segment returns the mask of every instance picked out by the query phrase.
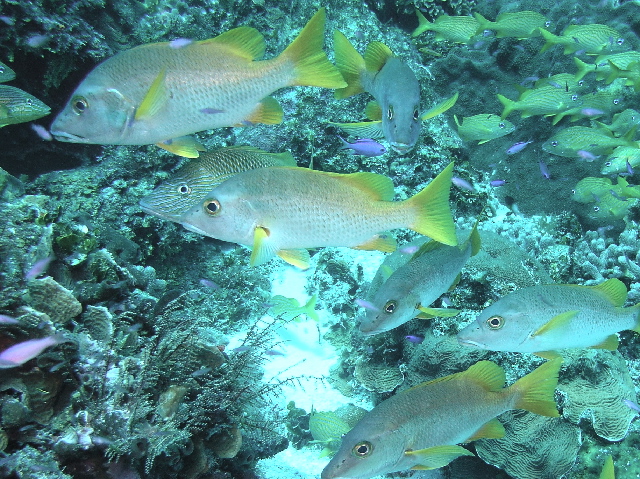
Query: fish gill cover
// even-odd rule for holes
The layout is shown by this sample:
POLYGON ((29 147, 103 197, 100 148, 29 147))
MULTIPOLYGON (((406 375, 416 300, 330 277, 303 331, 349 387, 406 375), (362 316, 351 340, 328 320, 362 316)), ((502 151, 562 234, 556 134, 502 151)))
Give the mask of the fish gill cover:
MULTIPOLYGON (((365 412, 419 384, 453 375, 490 361, 500 365, 510 386, 543 362, 531 353, 491 351, 458 343, 457 334, 493 304, 501 305, 515 291, 558 282, 569 293, 565 302, 543 306, 554 312, 530 332, 533 338, 552 337, 581 317, 572 285, 592 286, 612 319, 598 349, 562 349, 557 342, 541 356, 563 356, 555 397, 559 418, 514 409, 487 423, 463 445, 440 444, 441 449, 413 451, 422 466, 442 466, 449 478, 598 478, 607 459, 606 477, 634 477, 640 473, 637 457, 637 389, 640 378, 640 345, 632 312, 640 301, 639 168, 640 15, 637 1, 571 2, 369 1, 350 6, 340 1, 327 1, 323 51, 335 62, 332 31, 339 30, 359 53, 380 41, 414 73, 419 82, 421 134, 412 150, 401 157, 380 137, 382 155, 351 155, 331 121, 369 123, 383 113, 368 93, 337 101, 331 88, 297 87, 274 91, 283 123, 242 121, 239 125, 195 133, 186 144, 209 150, 197 164, 151 146, 73 144, 52 141, 47 129, 88 74, 104 61, 143 45, 163 41, 179 52, 236 28, 251 28, 263 35, 266 60, 280 55, 320 7, 267 0, 244 2, 88 0, 65 4, 45 1, 9 0, 0 5, 0 64, 5 97, 0 93, 0 258, 0 356, 0 476, 15 477, 111 478, 319 477, 344 432, 367 418, 365 412), (413 255, 417 233, 383 224, 370 246, 398 247, 394 264, 386 263, 382 252, 338 247, 309 249, 306 256, 284 254, 294 264, 310 266, 304 273, 278 258, 251 268, 249 249, 184 230, 179 217, 223 181, 206 159, 246 145, 273 154, 289 152, 298 166, 330 173, 378 173, 357 187, 398 203, 423 190, 452 160, 455 164, 449 202, 458 231, 469 231, 478 219, 482 248, 462 266, 445 261, 438 267, 454 280, 449 289, 424 309, 461 312, 455 317, 428 315, 366 338, 357 321, 374 306, 364 298, 413 255), (16 120, 13 97, 32 112, 16 120), (445 103, 451 110, 436 116, 429 109, 445 103)), ((149 74, 142 116, 158 111, 167 93, 161 68, 149 74)), ((216 116, 224 107, 197 104, 197 115, 216 116)), ((257 112, 276 114, 275 101, 265 99, 257 112)), ((284 188, 269 197, 279 205, 289 191, 284 188)), ((230 174, 257 166, 272 166, 268 162, 232 168, 230 174)), ((131 82, 139 64, 116 81, 131 82)), ((485 325, 510 328, 491 315, 485 325)), ((371 136, 344 136, 350 145, 371 136)), ((582 323, 583 332, 593 331, 593 323, 582 323)))

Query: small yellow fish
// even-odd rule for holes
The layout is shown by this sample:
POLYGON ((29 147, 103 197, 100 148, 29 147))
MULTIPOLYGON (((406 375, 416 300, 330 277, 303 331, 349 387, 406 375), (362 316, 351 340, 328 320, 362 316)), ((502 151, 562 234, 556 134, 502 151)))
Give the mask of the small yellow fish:
POLYGON ((80 143, 130 145, 155 144, 182 156, 198 157, 198 145, 180 139, 187 135, 208 129, 259 123, 273 124, 281 122, 283 113, 277 101, 267 95, 285 86, 306 85, 330 88, 341 88, 347 86, 339 72, 328 60, 322 49, 326 11, 322 8, 312 18, 294 41, 276 58, 259 61, 265 50, 264 37, 252 27, 238 27, 209 40, 197 41, 177 48, 169 42, 149 44, 121 52, 103 62, 87 75, 52 124, 51 132, 58 140, 80 143))
POLYGON ((499 14, 495 22, 491 22, 478 13, 474 13, 474 16, 478 22, 479 26, 478 32, 485 30, 495 30, 497 38, 512 37, 519 39, 524 39, 540 35, 538 28, 547 26, 547 20, 542 14, 532 11, 521 11, 519 12, 507 12, 499 14))
POLYGON ((13 80, 15 77, 15 72, 9 67, 5 64, 1 62, 0 63, 0 83, 1 83, 13 80))
POLYGON ((579 97, 578 105, 558 113, 553 117, 552 124, 556 124, 565 117, 569 115, 571 123, 585 118, 590 119, 596 119, 606 114, 610 114, 623 108, 623 102, 620 100, 621 96, 619 90, 607 89, 603 89, 590 93, 584 94, 579 97))
POLYGON ((555 45, 564 45, 564 54, 569 54, 581 51, 590 54, 599 54, 605 51, 613 52, 619 49, 623 42, 620 34, 614 29, 606 25, 600 24, 588 24, 584 25, 570 25, 564 29, 563 33, 559 36, 553 34, 543 28, 538 28, 546 42, 540 51, 543 52, 555 45))
POLYGON ((457 43, 468 43, 471 38, 475 36, 479 28, 479 24, 477 20, 470 16, 454 16, 442 15, 436 18, 434 22, 429 22, 419 10, 415 10, 419 21, 419 25, 412 34, 412 37, 416 37, 428 30, 436 32, 435 39, 437 41, 446 40, 457 43))
POLYGON ((302 268, 309 267, 309 254, 307 249, 326 246, 351 247, 368 250, 394 251, 396 241, 384 231, 397 228, 409 228, 445 244, 453 245, 457 244, 453 220, 449 204, 449 193, 453 167, 452 162, 431 183, 415 196, 400 202, 392 201, 394 190, 392 181, 383 175, 371 173, 337 174, 295 167, 269 167, 238 173, 212 190, 205 199, 184 215, 181 223, 189 230, 211 237, 252 247, 251 265, 262 264, 277 255, 289 263, 302 268))
POLYGON ((621 137, 614 137, 609 130, 601 128, 593 128, 581 126, 574 126, 561 130, 555 134, 549 139, 543 143, 542 148, 545 152, 565 157, 580 158, 590 161, 601 155, 608 155, 618 146, 628 146, 635 147, 638 143, 632 140, 635 134, 635 129, 630 130, 628 133, 621 137))
POLYGON ((640 197, 640 187, 636 186, 630 186, 624 178, 620 177, 617 178, 617 184, 614 185, 609 178, 586 177, 579 181, 573 190, 572 199, 578 202, 590 205, 590 209, 586 211, 586 216, 592 220, 596 221, 616 219, 622 219, 628 212, 630 207, 637 203, 636 199, 640 197))
POLYGON ((32 121, 47 115, 50 113, 50 108, 38 99, 20 89, 6 85, 0 85, 0 127, 8 125, 32 121))
POLYGON ((501 438, 506 432, 496 417, 507 410, 522 409, 549 417, 559 417, 553 397, 562 360, 558 359, 546 363, 504 389, 505 371, 492 361, 481 361, 462 372, 423 383, 403 391, 380 403, 362 419, 343 438, 341 447, 321 473, 321 479, 353 478, 364 479, 396 471, 435 469, 446 465, 460 456, 474 456, 471 452, 457 444, 470 442, 480 438, 501 438))
POLYGON ((379 42, 372 42, 367 45, 364 58, 357 52, 345 35, 336 30, 334 34, 334 42, 336 65, 349 86, 335 91, 336 98, 346 98, 364 91, 369 92, 375 99, 375 105, 370 104, 368 108, 368 117, 374 121, 358 123, 332 123, 353 135, 362 138, 379 138, 383 136, 394 150, 402 155, 408 152, 415 146, 419 136, 421 125, 419 114, 420 102, 420 87, 416 76, 406 63, 394 55, 387 46, 379 42))
POLYGON ((140 201, 140 205, 143 211, 169 221, 180 222, 183 215, 195 205, 200 203, 211 190, 225 180, 241 171, 272 166, 295 166, 296 163, 290 153, 269 153, 259 149, 247 146, 221 148, 208 152, 201 152, 200 157, 185 164, 168 180, 162 183, 140 201))
POLYGON ((480 145, 489 141, 509 134, 515 130, 515 126, 507 120, 503 119, 496 115, 490 114, 480 114, 469 117, 463 117, 462 122, 454 115, 455 122, 458 127, 458 133, 461 138, 466 141, 478 141, 480 145))
POLYGON ((567 110, 581 104, 580 97, 565 88, 559 88, 549 85, 527 90, 522 93, 517 101, 507 98, 500 94, 496 95, 504 107, 501 117, 505 118, 515 111, 520 111, 522 118, 538 115, 554 115, 567 110))
POLYGON ((602 175, 612 175, 620 173, 628 174, 629 167, 633 169, 640 168, 640 147, 624 146, 617 146, 607 158, 601 171, 602 175))
POLYGON ((497 351, 541 353, 542 357, 553 357, 559 349, 593 347, 614 350, 618 347, 617 332, 624 330, 640 331, 639 315, 640 305, 623 308, 627 295, 626 286, 620 280, 612 278, 596 286, 586 286, 566 284, 537 285, 517 290, 503 297, 481 312, 477 319, 458 333, 458 340, 462 345, 497 351))
POLYGON ((620 70, 626 70, 632 63, 640 61, 640 52, 636 51, 629 51, 612 54, 599 55, 593 64, 589 64, 583 61, 579 57, 574 57, 574 61, 578 70, 575 76, 576 81, 580 80, 586 75, 592 72, 596 73, 596 80, 606 80, 607 83, 610 83, 617 78, 611 65, 620 70))
POLYGON ((310 319, 315 321, 319 321, 319 316, 315 309, 317 299, 317 295, 312 296, 306 304, 302 305, 294 298, 288 298, 281 295, 275 295, 269 301, 271 306, 268 312, 271 316, 280 318, 284 321, 290 321, 295 319, 304 314, 310 319))
POLYGON ((632 109, 627 109, 614 115, 610 125, 606 125, 602 123, 596 122, 598 126, 608 130, 617 136, 624 136, 629 130, 640 127, 640 112, 632 109))

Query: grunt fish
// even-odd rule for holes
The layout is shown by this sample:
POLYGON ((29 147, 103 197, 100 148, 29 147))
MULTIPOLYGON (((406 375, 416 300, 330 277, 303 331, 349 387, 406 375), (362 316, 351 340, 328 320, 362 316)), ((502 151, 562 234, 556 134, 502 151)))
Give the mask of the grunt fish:
MULTIPOLYGON (((459 246, 448 246, 432 241, 425 242, 423 238, 416 240, 420 247, 417 251, 394 270, 393 265, 397 260, 393 257, 404 253, 397 251, 387 257, 379 269, 379 274, 387 278, 376 289, 372 287, 369 293, 370 301, 375 309, 368 309, 359 326, 360 331, 368 336, 388 331, 397 327, 416 317, 452 316, 459 312, 451 309, 438 309, 429 307, 435 300, 456 284, 461 270, 468 259, 480 250, 480 237, 475 225, 467 241, 459 246)), ((375 286, 377 282, 375 277, 371 286, 375 286)))
POLYGON ((594 72, 597 80, 605 80, 608 84, 617 78, 616 69, 621 70, 626 70, 632 63, 640 61, 640 52, 636 51, 627 51, 613 54, 601 55, 597 56, 593 64, 589 64, 574 56, 574 61, 578 70, 575 76, 576 80, 580 80, 589 73, 594 72))
POLYGON ((428 21, 420 11, 416 9, 419 25, 412 34, 412 37, 416 37, 428 30, 436 32, 435 39, 437 41, 446 40, 457 43, 468 43, 476 34, 479 28, 479 24, 477 20, 470 16, 454 16, 442 15, 437 17, 433 23, 428 21))
POLYGON ((547 20, 542 14, 532 11, 520 11, 518 12, 507 12, 499 14, 495 22, 491 22, 478 13, 473 14, 479 25, 478 33, 484 30, 495 30, 497 38, 512 37, 519 39, 524 39, 540 35, 538 28, 546 26, 547 20))
POLYGON ((210 152, 202 152, 199 158, 191 161, 183 166, 168 180, 162 183, 140 201, 140 206, 143 211, 169 221, 180 222, 183 215, 195 205, 200 203, 213 188, 232 176, 242 171, 272 166, 296 166, 295 161, 290 153, 269 153, 259 149, 247 146, 221 148, 210 152))
POLYGON ((310 320, 319 321, 319 316, 315 309, 317 298, 317 294, 311 297, 306 304, 302 305, 294 298, 289 298, 279 295, 277 295, 272 297, 269 301, 271 305, 268 312, 271 316, 280 318, 285 321, 290 321, 295 319, 305 314, 310 320))
POLYGON ((632 170, 640 167, 640 147, 636 146, 617 146, 607 158, 601 171, 602 175, 608 175, 624 173, 628 175, 630 167, 632 170))
POLYGON ((454 114, 454 119, 458 128, 458 133, 462 140, 467 141, 478 141, 478 144, 482 144, 494 139, 502 137, 514 131, 515 127, 512 123, 493 114, 480 114, 469 117, 463 117, 461 123, 454 114))
POLYGON ((0 85, 0 127, 8 125, 32 121, 47 115, 50 113, 50 108, 38 99, 20 89, 6 85, 0 85))
POLYGON ((214 188, 206 197, 183 216, 182 223, 187 229, 203 235, 252 247, 251 265, 262 264, 277 255, 289 263, 302 268, 308 267, 309 255, 307 248, 329 246, 388 251, 395 251, 395 240, 383 231, 406 227, 446 244, 453 245, 457 244, 449 202, 449 192, 453 167, 452 162, 431 183, 415 196, 400 202, 391 201, 394 193, 393 184, 389 178, 375 173, 342 174, 323 172, 297 167, 271 167, 241 172, 214 188))
POLYGON ((596 286, 586 286, 566 284, 537 285, 517 290, 503 297, 480 313, 477 319, 458 333, 458 340, 462 345, 498 351, 541 353, 542 357, 552 357, 558 349, 593 347, 614 350, 618 348, 617 332, 624 330, 640 331, 639 315, 640 305, 623 308, 627 295, 626 286, 620 280, 612 278, 596 286))
POLYGON ((260 61, 265 49, 264 37, 253 28, 239 27, 213 38, 174 48, 167 42, 143 45, 117 54, 95 67, 80 84, 63 110, 58 114, 51 127, 51 132, 58 140, 79 143, 134 145, 154 144, 183 156, 198 157, 198 145, 180 139, 185 135, 208 129, 257 123, 275 124, 281 122, 283 113, 277 101, 267 95, 285 86, 306 85, 330 88, 343 88, 345 84, 339 72, 328 60, 322 49, 326 10, 322 7, 312 18, 294 41, 276 58, 260 61))
POLYGON ((0 61, 0 83, 7 82, 13 80, 16 76, 14 71, 8 66, 0 61))
POLYGON ((624 146, 637 147, 638 143, 633 140, 636 129, 634 128, 621 137, 614 137, 610 131, 603 128, 593 128, 581 126, 573 126, 568 128, 560 130, 549 139, 543 143, 542 148, 545 152, 561 156, 575 158, 580 157, 579 151, 588 152, 595 157, 612 153, 615 148, 619 146, 624 146))
POLYGON ((495 417, 510 409, 523 409, 549 417, 559 417, 553 397, 562 360, 558 359, 546 363, 504 389, 505 371, 492 361, 480 361, 465 371, 423 383, 403 391, 380 403, 362 419, 343 438, 341 447, 322 472, 321 479, 365 479, 386 473, 411 469, 433 469, 445 466, 460 456, 474 456, 471 452, 457 444, 473 441, 480 438, 499 438, 504 436, 506 430, 495 417))
POLYGON ((542 48, 541 53, 558 44, 564 46, 564 54, 569 54, 579 52, 583 52, 589 54, 599 54, 605 51, 612 52, 620 48, 623 41, 620 34, 614 29, 606 25, 600 24, 592 24, 580 25, 575 24, 567 26, 559 37, 551 33, 543 28, 538 28, 546 42, 542 48))
POLYGON ((336 64, 348 85, 335 91, 336 98, 345 98, 366 91, 376 99, 367 108, 367 116, 374 121, 359 123, 335 124, 354 136, 376 138, 383 136, 398 153, 405 154, 415 146, 420 133, 421 123, 419 111, 420 105, 420 89, 418 81, 413 72, 402 60, 395 56, 387 46, 380 42, 372 42, 367 45, 364 57, 357 52, 345 35, 336 30, 334 34, 334 43, 336 64))
POLYGON ((581 98, 564 88, 558 88, 554 86, 541 86, 543 87, 527 90, 522 93, 517 101, 507 98, 500 94, 496 95, 504 107, 501 117, 505 118, 514 111, 520 111, 522 118, 538 115, 554 115, 582 104, 581 98))

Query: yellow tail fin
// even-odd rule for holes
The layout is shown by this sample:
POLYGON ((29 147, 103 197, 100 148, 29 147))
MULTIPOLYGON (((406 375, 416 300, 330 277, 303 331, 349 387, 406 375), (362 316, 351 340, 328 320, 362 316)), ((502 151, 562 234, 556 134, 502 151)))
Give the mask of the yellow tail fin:
POLYGON ((557 385, 558 377, 558 373, 562 363, 562 358, 557 358, 543 364, 532 372, 528 374, 506 389, 509 394, 516 394, 515 408, 520 409, 524 409, 537 414, 550 417, 560 417, 554 399, 554 392, 557 385))
POLYGON ((416 220, 408 227, 421 234, 429 237, 441 243, 453 246, 457 245, 457 238, 455 232, 455 227, 449 203, 449 195, 454 164, 452 161, 431 183, 420 192, 405 201, 406 206, 417 209, 416 220))
POLYGON ((347 84, 346 88, 342 88, 335 91, 335 97, 338 99, 346 98, 364 91, 360 78, 361 72, 366 71, 366 65, 363 56, 359 54, 344 34, 337 30, 334 30, 334 46, 336 66, 342 75, 347 84))
POLYGON ((331 64, 322 48, 324 40, 324 31, 326 14, 325 9, 321 8, 309 21, 297 37, 284 51, 278 58, 293 61, 296 76, 291 85, 302 85, 329 88, 343 88, 347 86, 339 71, 331 64))

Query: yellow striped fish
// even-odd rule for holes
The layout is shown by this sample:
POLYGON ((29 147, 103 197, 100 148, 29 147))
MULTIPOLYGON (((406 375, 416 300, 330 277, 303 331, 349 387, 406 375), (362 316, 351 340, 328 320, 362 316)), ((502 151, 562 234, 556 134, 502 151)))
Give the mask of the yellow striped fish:
POLYGON ((286 86, 304 85, 342 89, 346 84, 337 69, 330 63, 322 50, 326 10, 320 8, 294 41, 276 58, 259 61, 265 50, 264 38, 257 30, 247 27, 236 28, 211 39, 178 46, 168 42, 145 45, 121 52, 103 62, 88 74, 72 95, 70 100, 51 126, 51 132, 58 140, 79 143, 134 145, 154 144, 182 156, 198 157, 199 144, 182 140, 183 136, 208 129, 262 123, 272 124, 281 122, 283 113, 277 101, 267 95, 286 86))
POLYGON ((26 122, 35 120, 49 114, 50 108, 38 99, 20 89, 6 85, 0 85, 0 127, 8 125, 26 122))

